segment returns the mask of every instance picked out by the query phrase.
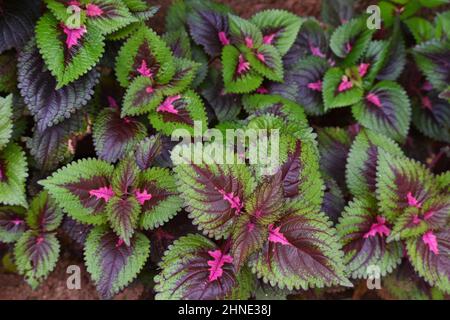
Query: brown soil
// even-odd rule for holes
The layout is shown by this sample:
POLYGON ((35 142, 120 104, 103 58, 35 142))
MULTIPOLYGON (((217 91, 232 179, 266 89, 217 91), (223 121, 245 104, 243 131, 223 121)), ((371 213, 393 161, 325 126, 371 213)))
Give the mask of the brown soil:
MULTIPOLYGON (((85 268, 83 262, 71 259, 65 255, 59 262, 56 268, 38 289, 34 290, 26 283, 22 277, 16 274, 8 273, 0 273, 0 300, 90 300, 100 299, 93 284, 90 279, 90 277, 85 268), (66 273, 68 265, 76 265, 80 266, 81 272, 81 290, 68 290, 66 283, 67 279, 70 275, 66 273)), ((139 283, 134 283, 113 299, 118 300, 133 300, 140 299, 144 292, 144 286, 139 283)))

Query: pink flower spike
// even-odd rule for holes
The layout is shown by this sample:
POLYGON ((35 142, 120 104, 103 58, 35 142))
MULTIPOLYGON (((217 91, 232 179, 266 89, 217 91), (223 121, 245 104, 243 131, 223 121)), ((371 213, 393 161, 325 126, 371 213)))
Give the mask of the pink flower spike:
POLYGON ((246 37, 245 39, 245 43, 247 47, 251 49, 254 46, 253 39, 249 37, 246 37))
POLYGON ((237 73, 240 74, 245 73, 243 72, 248 72, 250 69, 250 63, 246 61, 243 55, 241 53, 239 56, 239 60, 237 69, 237 73))
POLYGON ((138 202, 142 205, 144 205, 145 202, 152 199, 152 195, 148 193, 146 189, 144 189, 141 193, 140 190, 136 190, 135 193, 136 198, 138 202))
POLYGON ((431 229, 422 236, 422 238, 423 242, 428 246, 430 251, 437 255, 439 254, 438 245, 436 237, 433 233, 431 229))
POLYGON ((36 240, 36 244, 39 245, 43 242, 44 242, 44 237, 43 236, 39 236, 36 240))
POLYGON ((342 78, 342 82, 340 84, 338 88, 338 92, 342 92, 351 89, 353 87, 353 83, 350 81, 348 77, 344 75, 342 78))
POLYGON ((371 237, 375 237, 378 233, 381 236, 389 236, 390 232, 390 229, 385 225, 386 221, 384 217, 380 216, 376 216, 377 222, 372 224, 369 231, 368 232, 364 234, 363 238, 367 239, 367 238, 371 237))
POLYGON ((274 39, 276 35, 276 33, 272 33, 272 34, 267 35, 263 37, 263 42, 264 44, 268 44, 271 45, 274 40, 274 39))
POLYGON ((148 68, 147 63, 144 59, 142 59, 141 66, 137 70, 141 75, 145 77, 152 78, 153 76, 153 75, 150 69, 148 68))
POLYGON ((280 231, 280 227, 274 228, 274 226, 275 225, 271 224, 269 226, 269 235, 268 240, 271 242, 275 243, 279 243, 283 245, 291 245, 289 241, 287 239, 280 231))
POLYGON ((16 219, 12 220, 12 223, 16 226, 17 226, 23 223, 24 221, 19 219, 16 219))
POLYGON ((150 86, 149 85, 146 89, 146 92, 150 94, 154 92, 154 88, 150 86))
POLYGON ((435 213, 435 212, 431 210, 427 212, 426 212, 424 216, 424 220, 428 220, 432 218, 432 217, 435 213))
POLYGON ((93 17, 100 16, 103 14, 103 10, 98 6, 94 4, 87 4, 86 7, 86 15, 89 17, 93 17))
POLYGON ((68 5, 71 6, 80 6, 80 2, 78 1, 69 1, 68 5))
POLYGON ((106 186, 98 189, 94 189, 89 191, 90 196, 94 196, 98 199, 102 199, 106 202, 108 202, 115 194, 111 187, 106 187, 106 186))
POLYGON ((421 220, 422 221, 417 214, 413 216, 413 221, 412 221, 414 225, 420 224, 421 220))
POLYGON ((225 32, 222 31, 218 33, 218 36, 220 41, 223 46, 229 45, 230 43, 230 41, 227 36, 225 32))
POLYGON ((124 240, 121 238, 119 238, 115 246, 117 248, 121 247, 124 243, 124 240))
POLYGON ((324 58, 326 57, 325 54, 322 53, 319 47, 316 47, 312 45, 310 45, 310 50, 313 56, 324 58))
POLYGON ((265 57, 262 53, 257 53, 257 59, 264 63, 266 62, 265 57))
POLYGON ((408 192, 407 197, 408 205, 412 207, 421 208, 421 206, 422 204, 413 196, 411 192, 408 192))
POLYGON ((310 83, 306 86, 310 89, 314 91, 318 91, 321 92, 322 90, 322 81, 319 80, 319 81, 312 83, 310 83))
POLYGON ((226 191, 218 189, 219 193, 222 195, 224 200, 228 202, 231 206, 231 208, 236 209, 236 214, 239 214, 241 211, 244 205, 239 197, 240 196, 234 196, 233 192, 227 193, 226 192, 226 191))
POLYGON ((250 222, 247 224, 247 230, 248 232, 252 232, 254 229, 255 228, 255 224, 250 222))
POLYGON ((119 107, 116 101, 113 97, 109 96, 107 98, 110 109, 111 108, 115 109, 119 107))
POLYGON ((348 42, 345 47, 346 52, 349 53, 351 52, 352 48, 352 46, 350 42, 348 42))
POLYGON ((364 77, 367 73, 370 66, 370 64, 366 63, 361 63, 358 68, 359 75, 362 77, 364 77))
POLYGON ((268 94, 269 92, 267 88, 266 90, 266 88, 262 86, 260 87, 255 91, 259 94, 268 94))
POLYGON ((157 112, 165 112, 174 114, 178 114, 179 111, 177 110, 173 104, 175 102, 180 99, 181 99, 181 95, 176 95, 178 96, 174 96, 166 98, 162 105, 161 105, 157 108, 157 112))
POLYGON ((423 96, 421 100, 422 100, 422 106, 426 109, 430 110, 430 112, 433 108, 432 103, 429 97, 425 96, 423 96))
POLYGON ((83 26, 79 28, 71 29, 64 25, 63 27, 63 31, 66 35, 66 45, 69 49, 78 44, 78 42, 86 32, 87 32, 86 27, 83 26))
POLYGON ((379 108, 383 107, 382 106, 382 104, 378 96, 374 93, 369 93, 366 97, 367 100, 372 104, 379 108))
POLYGON ((225 263, 231 263, 233 262, 233 258, 229 255, 225 255, 218 249, 219 250, 212 251, 208 251, 208 253, 213 259, 214 260, 210 260, 206 263, 211 267, 208 269, 210 273, 209 274, 208 281, 211 282, 216 280, 222 277, 223 273, 223 267, 225 263))

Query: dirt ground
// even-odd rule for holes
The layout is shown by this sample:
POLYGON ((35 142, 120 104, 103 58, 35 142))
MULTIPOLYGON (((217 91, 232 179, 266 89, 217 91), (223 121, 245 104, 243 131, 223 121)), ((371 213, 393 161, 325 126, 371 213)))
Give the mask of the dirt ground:
MULTIPOLYGON (((22 277, 12 273, 7 273, 0 269, 0 300, 17 299, 66 299, 70 300, 83 299, 98 299, 97 293, 81 260, 76 260, 66 253, 59 262, 56 268, 42 285, 38 289, 33 291, 25 282, 22 277), (81 290, 68 290, 66 284, 68 274, 66 273, 67 265, 75 264, 81 266, 81 273, 82 277, 81 290)), ((218 2, 227 3, 234 9, 236 13, 244 17, 248 17, 261 10, 271 8, 285 9, 296 13, 303 16, 319 16, 320 10, 320 0, 223 0, 218 2)), ((114 299, 137 299, 149 296, 143 285, 135 282, 114 299)), ((163 0, 151 2, 160 5, 161 9, 150 25, 158 31, 162 31, 163 27, 165 14, 171 1, 163 0)))

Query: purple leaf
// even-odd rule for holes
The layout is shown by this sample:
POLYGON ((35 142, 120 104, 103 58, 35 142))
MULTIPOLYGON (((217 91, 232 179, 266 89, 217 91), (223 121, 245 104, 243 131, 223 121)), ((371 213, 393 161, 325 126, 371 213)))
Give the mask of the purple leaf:
POLYGON ((92 229, 93 228, 91 225, 85 224, 80 223, 68 216, 65 216, 64 218, 61 226, 63 231, 74 241, 81 245, 84 245, 86 239, 89 233, 92 229))
POLYGON ((35 23, 39 15, 40 1, 32 0, 19 0, 17 1, 2 1, 0 4, 0 30, 3 30, 0 34, 0 53, 12 48, 20 49, 31 37, 33 35, 35 23))
POLYGON ((51 232, 56 230, 59 226, 63 218, 63 214, 60 208, 56 204, 54 200, 50 197, 46 191, 43 191, 36 196, 32 201, 26 218, 28 226, 33 229, 42 231, 43 232, 51 232))
POLYGON ((353 138, 347 130, 340 128, 323 128, 318 131, 319 150, 321 155, 320 162, 321 168, 324 173, 334 179, 343 190, 346 188, 345 177, 345 171, 347 159, 349 153, 353 138))
POLYGON ((52 170, 56 168, 60 162, 67 158, 70 158, 71 154, 69 147, 69 139, 77 132, 81 130, 85 120, 81 111, 77 112, 69 118, 51 127, 40 128, 36 127, 32 137, 27 143, 28 148, 36 163, 37 168, 43 170, 52 170))
POLYGON ((109 108, 102 111, 95 121, 93 129, 93 137, 98 157, 103 160, 110 162, 114 162, 126 156, 131 151, 132 151, 136 144, 146 136, 147 131, 144 125, 136 119, 129 117, 121 118, 119 108, 109 108))
POLYGON ((326 59, 329 53, 328 40, 324 30, 316 20, 311 19, 304 22, 301 27, 296 40, 291 48, 283 58, 284 65, 289 66, 297 64, 300 58, 305 58, 312 55, 318 58, 326 59))
POLYGON ((68 85, 56 90, 57 83, 55 79, 48 70, 35 44, 35 40, 31 40, 26 46, 19 56, 18 86, 27 105, 34 117, 39 129, 42 130, 49 126, 57 124, 87 104, 93 94, 93 87, 96 85, 99 75, 95 69, 68 85))
POLYGON ((267 227, 257 222, 258 219, 247 216, 243 216, 237 220, 232 237, 233 241, 231 250, 233 258, 233 262, 236 270, 240 270, 250 255, 254 253, 262 247, 268 236, 267 227))
POLYGON ((223 299, 230 293, 236 282, 236 278, 231 257, 225 252, 217 247, 209 240, 199 235, 189 235, 176 240, 166 253, 160 265, 162 272, 155 278, 156 284, 155 288, 158 293, 155 299, 162 300, 174 299, 191 300, 210 300, 223 299))
POLYGON ((317 213, 302 215, 292 213, 285 216, 277 223, 269 226, 271 235, 261 251, 250 263, 253 270, 266 281, 270 281, 272 285, 278 284, 281 289, 286 286, 290 289, 301 287, 305 289, 314 284, 320 286, 338 284, 347 286, 351 285, 344 275, 342 262, 339 257, 337 246, 337 241, 330 231, 328 223, 324 216, 317 213))
POLYGON ((211 69, 207 79, 204 83, 201 93, 203 97, 207 100, 214 112, 218 120, 221 121, 234 120, 238 116, 242 109, 241 104, 241 98, 239 94, 234 94, 226 93, 225 90, 222 77, 215 69, 211 69))
POLYGON ((103 227, 97 227, 91 231, 85 243, 85 257, 87 268, 97 286, 97 290, 102 298, 109 299, 121 290, 135 278, 144 265, 148 257, 150 245, 149 241, 146 236, 140 233, 136 233, 128 245, 113 232, 103 227))
POLYGON ((217 56, 221 53, 223 46, 229 44, 229 34, 228 17, 225 15, 218 12, 210 11, 197 11, 188 16, 188 24, 192 38, 197 44, 202 46, 209 56, 217 56))
POLYGON ((25 210, 19 207, 0 207, 0 242, 8 243, 17 241, 26 229, 26 223, 24 215, 25 210))
POLYGON ((134 155, 138 166, 141 170, 145 170, 150 168, 156 159, 163 151, 164 147, 162 139, 160 135, 156 135, 147 138, 140 142, 136 147, 134 155))

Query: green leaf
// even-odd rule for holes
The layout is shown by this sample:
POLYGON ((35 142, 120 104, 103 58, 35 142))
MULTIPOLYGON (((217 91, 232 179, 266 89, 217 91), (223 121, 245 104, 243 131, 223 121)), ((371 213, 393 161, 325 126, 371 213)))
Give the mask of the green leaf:
POLYGON ((179 164, 174 169, 179 185, 179 190, 194 224, 206 235, 217 239, 226 238, 230 235, 233 226, 238 216, 235 212, 240 212, 240 208, 233 207, 228 200, 224 197, 222 193, 228 194, 232 193, 234 198, 239 196, 239 203, 244 203, 254 191, 254 179, 248 167, 243 164, 227 165, 220 165, 214 164, 208 165, 186 164, 179 164))
POLYGON ((344 259, 347 267, 347 272, 354 278, 367 278, 370 276, 368 267, 375 265, 380 268, 380 275, 383 276, 393 271, 400 263, 403 255, 401 242, 396 242, 386 243, 386 239, 385 235, 376 234, 372 236, 367 236, 373 224, 378 223, 375 202, 361 198, 356 198, 346 207, 337 227, 337 231, 343 245, 343 249, 345 253, 344 259))
POLYGON ((93 229, 86 239, 84 253, 87 269, 96 285, 99 293, 102 298, 107 299, 111 298, 136 278, 139 273, 144 266, 150 251, 150 243, 148 239, 144 234, 137 232, 131 240, 129 247, 124 243, 111 231, 105 227, 100 226, 93 229))
POLYGON ((181 94, 175 96, 169 97, 164 101, 163 105, 171 100, 176 99, 171 104, 173 106, 177 113, 173 113, 162 110, 158 110, 158 108, 152 110, 149 115, 150 122, 155 129, 167 135, 171 135, 175 129, 185 129, 193 134, 193 126, 196 121, 201 122, 203 128, 207 129, 207 118, 205 108, 202 101, 195 91, 189 90, 181 94))
POLYGON ((237 73, 239 62, 239 58, 244 56, 239 50, 232 46, 225 46, 222 51, 222 56, 223 76, 225 87, 227 93, 246 93, 250 92, 259 88, 263 80, 263 78, 256 71, 255 67, 251 65, 248 67, 251 69, 240 74, 237 73))
POLYGON ((107 202, 103 199, 90 195, 90 191, 111 186, 111 179, 114 168, 110 163, 94 159, 84 159, 72 163, 54 173, 52 176, 39 182, 49 193, 66 213, 77 221, 90 224, 101 224, 106 223, 107 219, 105 207, 107 202))
POLYGON ((142 172, 140 178, 139 189, 145 189, 148 193, 152 194, 152 199, 144 203, 142 210, 143 211, 140 222, 140 227, 146 230, 150 229, 154 229, 161 226, 175 216, 181 209, 183 205, 183 201, 179 195, 177 189, 176 181, 174 177, 168 169, 160 168, 152 168, 142 172))
POLYGON ((287 11, 274 9, 270 10, 265 10, 253 15, 250 21, 260 28, 267 42, 272 39, 269 44, 273 45, 282 56, 286 54, 292 46, 295 41, 303 21, 300 17, 287 11))
POLYGON ((87 20, 87 26, 88 28, 92 27, 99 30, 104 34, 109 34, 114 32, 121 28, 125 27, 131 23, 138 21, 138 19, 134 18, 128 9, 126 5, 124 5, 122 1, 116 0, 89 0, 89 4, 93 4, 100 8, 102 14, 95 16, 88 16, 86 20, 87 20))
POLYGON ((153 88, 154 82, 149 78, 140 76, 135 79, 131 83, 127 90, 124 98, 123 107, 121 111, 121 117, 141 115, 149 112, 153 110, 163 101, 164 97, 164 90, 160 88, 153 88))
POLYGON ((256 72, 273 81, 282 82, 284 75, 283 64, 281 56, 277 49, 271 45, 264 44, 253 52, 249 49, 246 48, 244 52, 246 52, 245 56, 253 67, 255 68, 256 72))
POLYGON ((21 236, 15 245, 14 250, 16 264, 19 274, 24 275, 28 284, 34 289, 46 278, 55 267, 57 262, 60 250, 60 245, 54 233, 40 233, 36 231, 29 230, 21 236))
POLYGON ((155 278, 155 282, 156 300, 211 300, 224 299, 233 293, 233 289, 236 289, 236 276, 232 264, 227 262, 220 266, 221 273, 217 279, 211 279, 210 277, 213 267, 209 264, 214 261, 211 254, 218 252, 223 254, 212 241, 198 234, 190 234, 176 240, 168 249, 165 253, 159 266, 161 271, 155 278))
POLYGON ((382 214, 390 221, 394 221, 398 216, 402 215, 405 209, 409 207, 408 194, 414 197, 420 203, 427 199, 432 198, 436 195, 437 184, 431 172, 422 164, 410 159, 402 157, 395 157, 379 149, 379 156, 377 168, 377 189, 376 193, 379 207, 382 214))
POLYGON ((138 224, 138 220, 141 209, 139 204, 137 200, 132 197, 128 197, 124 199, 117 197, 113 197, 107 204, 106 208, 109 224, 110 222, 111 227, 119 238, 123 240, 126 245, 129 246, 131 239, 138 224))
POLYGON ((333 285, 353 286, 345 276, 342 251, 335 230, 331 227, 331 223, 325 215, 316 211, 300 212, 288 210, 289 214, 285 215, 275 226, 286 239, 289 244, 268 241, 255 258, 250 260, 249 265, 254 273, 265 282, 273 286, 277 286, 281 289, 286 288, 290 290, 297 289, 320 288, 333 285))
POLYGON ((173 77, 170 82, 162 87, 165 95, 174 95, 182 92, 188 88, 192 83, 197 74, 200 67, 200 64, 194 61, 186 59, 178 58, 174 58, 175 72, 173 77))
POLYGON ((450 270, 449 266, 450 258, 450 249, 449 245, 450 241, 450 231, 448 227, 443 230, 434 233, 438 244, 439 254, 436 254, 430 251, 429 247, 423 241, 422 237, 408 239, 406 242, 406 247, 409 259, 416 272, 427 281, 430 285, 438 288, 448 294, 450 294, 450 270))
POLYGON ((430 40, 434 38, 435 32, 434 28, 431 22, 423 18, 417 17, 413 17, 408 19, 404 22, 414 36, 416 43, 421 43, 430 40))
POLYGON ((25 153, 20 146, 14 143, 10 143, 2 150, 0 150, 0 203, 8 205, 19 205, 25 207, 29 206, 27 204, 25 190, 25 182, 28 175, 27 159, 25 153))
POLYGON ((58 20, 52 14, 48 13, 39 18, 36 28, 36 39, 39 50, 46 64, 52 75, 56 77, 58 84, 56 90, 79 78, 93 68, 100 59, 104 51, 104 38, 98 29, 93 28, 89 28, 76 45, 72 46, 69 50, 65 42, 66 36, 58 20))
POLYGON ((439 41, 433 38, 433 40, 423 43, 413 48, 413 55, 418 66, 423 73, 436 90, 445 90, 449 84, 450 78, 450 67, 448 63, 448 60, 450 56, 450 39, 443 41, 439 41))
POLYGON ((330 40, 330 46, 333 52, 339 57, 343 59, 342 65, 347 66, 353 65, 364 53, 372 37, 373 31, 366 27, 366 18, 362 17, 357 19, 353 19, 342 25, 335 30, 330 40))
MULTIPOLYGON (((348 106, 358 103, 362 98, 363 94, 363 90, 358 85, 357 87, 354 83, 352 88, 348 90, 341 92, 338 91, 338 87, 343 80, 343 77, 347 77, 344 71, 338 68, 331 68, 326 72, 323 82, 323 94, 325 109, 326 110, 348 106)), ((353 83, 352 79, 348 80, 353 83)))
POLYGON ((356 120, 362 125, 372 130, 385 135, 397 141, 402 142, 405 140, 408 133, 411 121, 411 108, 408 96, 404 89, 396 83, 391 81, 383 81, 378 83, 366 93, 364 100, 356 104, 352 108, 352 113, 356 120))
POLYGON ((0 97, 0 112, 1 116, 0 121, 0 151, 6 146, 11 138, 12 134, 13 127, 12 118, 12 103, 13 105, 12 93, 5 98, 0 97))
POLYGON ((362 130, 355 139, 352 145, 347 159, 346 172, 346 177, 347 185, 351 193, 356 197, 363 199, 375 198, 376 185, 377 165, 380 149, 395 156, 402 156, 403 152, 395 142, 381 134, 368 130, 362 130))
POLYGON ((25 217, 26 211, 23 207, 7 206, 0 206, 0 242, 7 243, 12 243, 17 241, 26 230, 27 226, 26 225, 25 217))
POLYGON ((443 5, 448 4, 450 3, 449 0, 419 0, 420 4, 425 7, 428 8, 434 8, 443 5))
POLYGON ((54 201, 48 194, 46 191, 42 191, 32 200, 30 206, 29 210, 27 214, 26 220, 29 227, 35 230, 40 230, 44 232, 49 232, 56 231, 60 224, 63 218, 63 214, 59 207, 57 207, 54 201))
POLYGON ((232 43, 236 45, 246 45, 246 38, 252 40, 253 44, 253 48, 259 48, 263 43, 263 36, 261 32, 257 26, 251 22, 237 16, 233 14, 228 14, 229 22, 229 27, 232 40, 232 43))
POLYGON ((436 38, 441 38, 445 37, 450 38, 450 10, 447 11, 438 13, 437 14, 435 18, 435 29, 436 33, 435 34, 436 38))
POLYGON ((166 84, 171 80, 175 73, 175 67, 172 53, 164 41, 150 28, 144 27, 139 30, 131 37, 127 41, 121 48, 116 60, 116 75, 119 82, 123 87, 128 87, 134 78, 141 74, 137 71, 142 65, 143 60, 152 73, 152 77, 157 84, 166 84))

